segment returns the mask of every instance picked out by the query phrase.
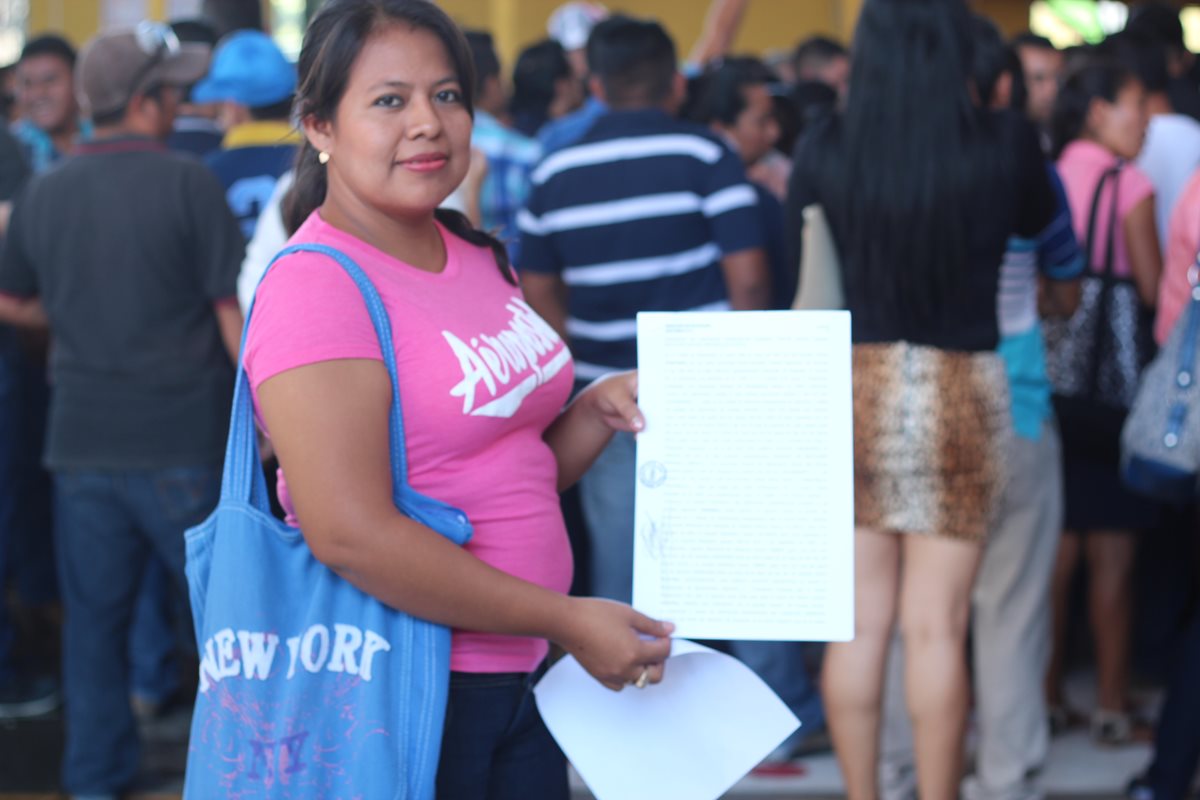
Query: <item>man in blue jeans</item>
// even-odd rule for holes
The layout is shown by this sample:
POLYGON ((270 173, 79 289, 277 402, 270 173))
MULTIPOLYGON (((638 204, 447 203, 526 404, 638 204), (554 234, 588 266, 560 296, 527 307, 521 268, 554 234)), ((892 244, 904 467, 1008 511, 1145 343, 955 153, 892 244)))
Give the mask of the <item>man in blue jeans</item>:
MULTIPOLYGON (((636 316, 639 311, 762 309, 769 307, 771 283, 765 260, 762 212, 739 157, 705 127, 673 118, 684 91, 672 41, 657 23, 616 15, 596 25, 586 46, 593 91, 610 109, 575 143, 547 156, 533 172, 529 207, 518 216, 522 239, 519 265, 528 302, 571 343, 577 379, 586 382, 636 365, 636 316)), ((590 591, 597 596, 625 602, 631 601, 634 528, 635 439, 631 434, 617 433, 580 482, 580 497, 589 535, 590 591)), ((785 757, 804 736, 823 725, 819 696, 796 678, 804 672, 800 644, 737 643, 734 652, 760 674, 804 722, 805 728, 779 752, 785 757)))
MULTIPOLYGON (((16 565, 21 559, 21 540, 29 534, 31 483, 40 477, 27 461, 32 448, 26 447, 30 426, 27 421, 28 363, 15 330, 0 323, 0 719, 10 719, 46 713, 58 704, 59 693, 56 683, 50 678, 12 660, 16 628, 7 608, 7 583, 10 578, 22 583, 42 576, 17 574, 16 565)), ((28 178, 28 170, 16 140, 7 130, 0 128, 0 243, 6 227, 13 197, 28 178)))
MULTIPOLYGON (((545 158, 533 172, 529 206, 520 212, 522 286, 530 304, 571 343, 577 381, 587 382, 636 365, 636 316, 639 311, 762 309, 769 305, 770 281, 762 248, 763 234, 754 191, 747 182, 741 160, 703 126, 674 120, 684 89, 672 40, 657 23, 616 16, 597 24, 587 44, 593 89, 612 109, 579 142, 545 158)), ((591 539, 591 591, 596 596, 628 602, 632 591, 635 447, 633 435, 618 433, 580 482, 581 500, 591 539)))
POLYGON ((164 565, 183 603, 184 530, 202 520, 216 504, 242 316, 236 301, 236 280, 245 245, 218 181, 201 163, 165 150, 182 91, 207 71, 207 47, 181 45, 168 27, 145 22, 137 28, 106 32, 90 42, 79 58, 76 79, 95 124, 94 138, 63 164, 35 178, 17 198, 0 262, 0 322, 49 329, 55 341, 51 370, 53 386, 45 459, 54 476, 58 570, 65 612, 63 669, 67 724, 63 787, 77 798, 114 798, 131 787, 138 772, 138 740, 130 703, 129 630, 146 563, 153 556, 164 565))

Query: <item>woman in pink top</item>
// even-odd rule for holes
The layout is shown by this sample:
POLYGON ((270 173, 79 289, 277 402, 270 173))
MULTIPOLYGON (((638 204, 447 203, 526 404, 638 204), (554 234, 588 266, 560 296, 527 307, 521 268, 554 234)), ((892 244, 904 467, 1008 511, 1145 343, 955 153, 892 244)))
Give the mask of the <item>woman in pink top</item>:
MULTIPOLYGON (((1062 691, 1063 654, 1071 580, 1080 558, 1085 556, 1089 572, 1089 608, 1099 675, 1098 706, 1091 716, 1093 738, 1110 745, 1126 742, 1134 732, 1128 702, 1128 673, 1132 567, 1136 541, 1133 532, 1152 523, 1155 506, 1125 489, 1120 481, 1117 431, 1095 428, 1096 418, 1076 411, 1078 405, 1064 404, 1059 407, 1063 436, 1065 523, 1053 579, 1054 647, 1046 682, 1047 697, 1053 719, 1063 723, 1069 718, 1062 691)), ((1103 274, 1115 190, 1117 230, 1113 231, 1113 272, 1117 278, 1131 279, 1142 305, 1152 309, 1156 301, 1161 263, 1155 220, 1153 188, 1148 178, 1131 163, 1141 150, 1147 125, 1146 92, 1136 77, 1115 61, 1089 57, 1072 68, 1060 88, 1053 119, 1055 146, 1060 154, 1057 163, 1071 206, 1075 232, 1080 242, 1088 241, 1091 211, 1102 176, 1116 167, 1117 174, 1101 191, 1087 267, 1095 274, 1103 274)), ((1117 330, 1133 348, 1133 331, 1117 330)))
POLYGON ((1196 171, 1181 193, 1170 215, 1163 274, 1159 289, 1157 313, 1155 320, 1155 338, 1160 345, 1165 343, 1182 314, 1190 298, 1192 289, 1188 274, 1200 250, 1200 171, 1196 171))
POLYGON ((644 424, 635 402, 636 378, 631 372, 594 384, 564 408, 573 381, 570 354, 558 335, 526 305, 500 243, 473 228, 460 214, 435 210, 463 179, 470 161, 473 73, 467 45, 449 17, 426 0, 329 0, 311 21, 301 53, 297 106, 307 142, 299 158, 289 216, 304 220, 290 241, 327 244, 355 259, 378 289, 392 325, 405 415, 410 479, 414 489, 463 509, 473 523, 474 536, 463 550, 400 513, 392 503, 388 445, 389 380, 366 309, 353 281, 325 257, 304 252, 285 257, 259 286, 244 358, 258 408, 281 462, 280 497, 292 521, 298 520, 315 556, 350 582, 393 607, 453 628, 450 697, 438 777, 438 798, 567 798, 565 762, 537 713, 530 685, 553 640, 610 689, 659 681, 672 627, 610 601, 567 597, 572 561, 557 492, 575 482, 616 431, 638 431, 644 424))

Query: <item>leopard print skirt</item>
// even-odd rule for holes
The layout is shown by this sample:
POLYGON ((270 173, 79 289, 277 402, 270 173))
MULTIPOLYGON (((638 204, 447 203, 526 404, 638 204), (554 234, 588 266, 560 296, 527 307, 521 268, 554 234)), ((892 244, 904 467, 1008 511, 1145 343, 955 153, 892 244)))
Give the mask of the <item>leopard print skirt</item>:
POLYGON ((981 543, 987 539, 1004 485, 1004 463, 1013 436, 1007 376, 1002 362, 996 353, 954 352, 900 342, 853 346, 855 489, 856 525, 877 530, 941 537, 981 543))

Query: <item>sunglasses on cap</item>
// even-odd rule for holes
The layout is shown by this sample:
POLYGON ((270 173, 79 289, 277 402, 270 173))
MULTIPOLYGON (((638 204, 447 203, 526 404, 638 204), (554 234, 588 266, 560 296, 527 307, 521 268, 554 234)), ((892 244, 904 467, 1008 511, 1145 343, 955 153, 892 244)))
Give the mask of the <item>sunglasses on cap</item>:
POLYGON ((181 50, 181 44, 173 29, 164 23, 149 21, 143 21, 136 26, 134 33, 139 48, 151 58, 139 69, 129 87, 130 97, 137 92, 141 84, 151 72, 167 58, 178 54, 181 50))

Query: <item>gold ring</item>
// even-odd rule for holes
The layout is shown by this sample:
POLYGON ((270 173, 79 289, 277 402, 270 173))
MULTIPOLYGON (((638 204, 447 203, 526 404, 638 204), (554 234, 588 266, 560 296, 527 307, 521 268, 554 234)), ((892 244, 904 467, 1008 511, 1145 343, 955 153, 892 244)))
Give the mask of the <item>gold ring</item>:
POLYGON ((633 685, 638 689, 644 689, 648 684, 649 675, 648 668, 644 666, 641 673, 633 685))

